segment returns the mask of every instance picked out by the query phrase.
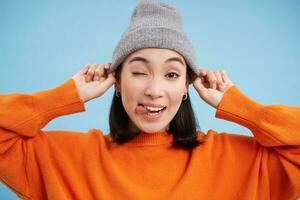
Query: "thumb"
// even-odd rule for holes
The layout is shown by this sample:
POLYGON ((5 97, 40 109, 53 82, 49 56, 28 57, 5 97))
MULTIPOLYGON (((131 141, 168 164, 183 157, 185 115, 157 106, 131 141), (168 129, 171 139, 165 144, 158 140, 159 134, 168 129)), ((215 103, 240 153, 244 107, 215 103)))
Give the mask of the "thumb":
POLYGON ((199 77, 195 79, 193 83, 193 85, 201 97, 207 90, 207 88, 203 85, 202 81, 199 77))
POLYGON ((105 91, 111 87, 116 81, 116 80, 112 73, 111 72, 103 82, 101 82, 101 85, 104 91, 105 91))

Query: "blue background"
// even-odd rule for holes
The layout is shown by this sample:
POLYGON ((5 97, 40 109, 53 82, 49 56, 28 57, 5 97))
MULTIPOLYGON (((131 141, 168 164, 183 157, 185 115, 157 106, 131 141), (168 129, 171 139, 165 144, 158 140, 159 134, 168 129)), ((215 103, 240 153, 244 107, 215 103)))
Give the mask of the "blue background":
MULTIPOLYGON (((300 106, 300 100, 300 11, 300 2, 296 0, 279 1, 275 0, 268 0, 260 1, 256 0, 242 1, 235 0, 219 1, 165 1, 174 5, 182 12, 183 28, 196 50, 199 67, 217 70, 222 69, 226 70, 229 77, 242 92, 255 101, 265 104, 287 104, 291 106, 300 106)), ((25 1, 9 0, 1 0, 0 5, 0 22, 1 26, 0 39, 0 94, 19 93, 31 93, 56 87, 70 78, 86 64, 91 63, 106 63, 111 61, 112 53, 121 35, 127 26, 133 10, 138 2, 137 0, 118 1, 114 0, 106 1, 52 0, 45 1, 29 0, 25 1)), ((60 117, 50 122, 43 130, 75 130, 85 132, 92 128, 100 129, 106 133, 109 133, 108 122, 108 113, 114 89, 110 88, 102 97, 86 103, 86 112, 79 113, 60 117)), ((206 132, 211 129, 221 132, 227 132, 239 134, 252 135, 248 129, 227 121, 215 118, 215 110, 202 100, 190 84, 190 93, 195 111, 202 130, 206 132)), ((9 189, 0 184, 0 200, 18 199, 9 189)))

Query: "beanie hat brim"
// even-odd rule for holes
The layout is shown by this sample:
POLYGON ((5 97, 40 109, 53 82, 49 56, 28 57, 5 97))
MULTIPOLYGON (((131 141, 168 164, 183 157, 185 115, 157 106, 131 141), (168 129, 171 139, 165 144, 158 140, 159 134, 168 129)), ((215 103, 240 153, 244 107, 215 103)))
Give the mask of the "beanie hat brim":
POLYGON ((173 50, 180 54, 184 57, 187 64, 193 71, 197 70, 196 62, 194 64, 195 57, 193 57, 194 53, 189 51, 193 50, 190 42, 186 42, 187 38, 183 34, 171 29, 169 29, 162 27, 157 27, 153 28, 143 28, 123 37, 118 45, 115 50, 114 55, 118 55, 118 57, 113 57, 113 61, 111 67, 113 72, 117 68, 128 55, 140 49, 147 48, 161 48, 173 50), (142 37, 147 33, 148 37, 142 37))

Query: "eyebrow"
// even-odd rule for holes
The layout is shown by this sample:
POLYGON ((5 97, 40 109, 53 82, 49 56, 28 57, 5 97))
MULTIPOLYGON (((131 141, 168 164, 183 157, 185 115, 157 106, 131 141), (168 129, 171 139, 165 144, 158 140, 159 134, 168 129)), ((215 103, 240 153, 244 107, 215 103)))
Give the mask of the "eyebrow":
MULTIPOLYGON (((128 64, 133 62, 135 61, 139 61, 149 64, 149 61, 146 59, 142 57, 136 56, 137 57, 133 57, 128 63, 128 64)), ((184 62, 178 57, 170 57, 172 58, 168 58, 165 62, 165 63, 173 61, 177 61, 181 63, 183 66, 184 64, 184 62)))

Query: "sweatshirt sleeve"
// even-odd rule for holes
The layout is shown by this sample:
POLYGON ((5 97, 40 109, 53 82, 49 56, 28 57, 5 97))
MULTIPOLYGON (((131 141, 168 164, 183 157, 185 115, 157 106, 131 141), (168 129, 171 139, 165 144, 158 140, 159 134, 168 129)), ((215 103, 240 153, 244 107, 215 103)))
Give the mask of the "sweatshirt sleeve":
POLYGON ((262 151, 261 168, 260 176, 264 176, 267 174, 271 194, 278 194, 285 188, 289 194, 300 195, 300 113, 300 107, 294 107, 282 104, 266 105, 261 104, 254 101, 245 96, 235 85, 226 92, 217 108, 216 117, 234 122, 249 128, 253 134, 255 139, 261 146, 262 151))
POLYGON ((0 95, 0 181, 2 182, 15 192, 18 196, 29 200, 29 191, 28 180, 26 172, 27 148, 27 139, 43 133, 41 130, 48 122, 57 117, 64 115, 85 111, 84 103, 80 98, 75 83, 73 79, 70 79, 61 85, 55 88, 31 94, 25 94, 17 93, 0 95))

